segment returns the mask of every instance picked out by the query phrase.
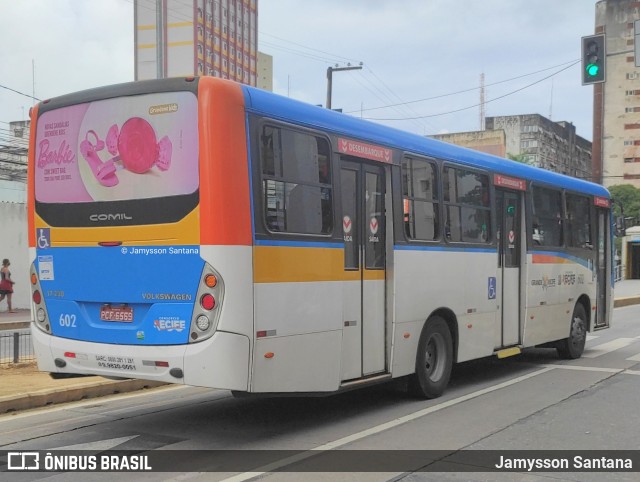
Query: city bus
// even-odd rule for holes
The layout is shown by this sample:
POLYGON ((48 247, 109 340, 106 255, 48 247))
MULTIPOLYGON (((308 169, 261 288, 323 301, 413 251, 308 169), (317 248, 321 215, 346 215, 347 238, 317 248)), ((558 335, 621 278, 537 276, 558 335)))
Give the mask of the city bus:
POLYGON ((612 239, 610 194, 600 185, 379 125, 244 85, 208 76, 134 82, 89 90, 43 101, 33 108, 29 158, 29 246, 34 317, 32 336, 39 369, 56 374, 88 374, 149 380, 230 390, 235 394, 330 394, 402 377, 415 395, 432 399, 445 391, 454 364, 489 356, 507 357, 533 346, 555 347, 562 358, 580 358, 588 332, 608 327, 612 306, 612 239))

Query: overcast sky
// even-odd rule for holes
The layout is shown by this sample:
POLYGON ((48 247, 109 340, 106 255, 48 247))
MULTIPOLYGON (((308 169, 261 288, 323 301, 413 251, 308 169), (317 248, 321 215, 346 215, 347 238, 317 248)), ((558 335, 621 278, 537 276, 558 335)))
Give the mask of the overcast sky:
MULTIPOLYGON (((274 56, 274 92, 315 104, 326 104, 326 67, 363 64, 363 70, 334 73, 332 106, 355 115, 420 134, 479 130, 480 74, 485 73, 486 116, 538 113, 558 121, 573 121, 580 136, 592 139, 592 86, 581 86, 580 64, 569 66, 580 59, 580 37, 594 33, 595 0, 259 0, 259 50, 274 56), (404 106, 378 108, 408 102, 404 106)), ((133 80, 133 0, 0 0, 0 87, 0 130, 6 122, 25 119, 33 100, 5 88, 31 95, 35 88, 35 96, 42 99, 92 87, 133 80)))

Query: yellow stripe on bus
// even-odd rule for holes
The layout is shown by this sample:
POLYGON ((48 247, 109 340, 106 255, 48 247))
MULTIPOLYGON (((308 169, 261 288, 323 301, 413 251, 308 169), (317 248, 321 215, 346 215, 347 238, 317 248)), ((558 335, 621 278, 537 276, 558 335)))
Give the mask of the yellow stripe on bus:
POLYGON ((96 246, 100 242, 121 242, 125 245, 200 245, 199 207, 196 207, 192 212, 176 223, 165 224, 127 226, 97 227, 67 228, 50 226, 36 214, 35 219, 35 229, 50 227, 51 231, 51 241, 52 247, 96 246))
MULTIPOLYGON (((332 248, 318 248, 271 246, 254 246, 254 283, 302 282, 335 281, 357 281, 361 279, 361 272, 356 270, 350 271, 344 271, 344 250, 332 248)), ((385 274, 384 270, 365 270, 364 280, 384 280, 385 274)))

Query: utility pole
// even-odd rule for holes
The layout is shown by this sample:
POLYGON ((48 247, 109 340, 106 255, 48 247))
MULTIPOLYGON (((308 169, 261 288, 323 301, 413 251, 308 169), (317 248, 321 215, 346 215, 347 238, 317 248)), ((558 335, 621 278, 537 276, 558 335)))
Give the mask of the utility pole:
POLYGON ((480 75, 480 110, 479 115, 480 119, 479 120, 480 129, 482 132, 485 128, 485 77, 483 71, 480 75))
POLYGON ((358 66, 350 66, 349 63, 347 67, 328 67, 327 72, 327 93, 326 108, 331 110, 332 88, 332 76, 333 72, 341 71, 354 70, 358 70, 362 69, 362 63, 358 66))
POLYGON ((156 0, 156 78, 160 79, 165 78, 164 60, 165 62, 164 53, 164 24, 165 20, 163 14, 164 4, 163 0, 156 0))

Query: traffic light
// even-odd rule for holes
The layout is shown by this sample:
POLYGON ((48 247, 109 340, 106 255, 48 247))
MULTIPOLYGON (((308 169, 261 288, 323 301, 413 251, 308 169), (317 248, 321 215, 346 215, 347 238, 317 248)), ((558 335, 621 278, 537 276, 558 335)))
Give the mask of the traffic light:
POLYGON ((605 34, 599 34, 595 35, 582 37, 582 84, 585 85, 605 82, 606 51, 605 48, 605 34))

